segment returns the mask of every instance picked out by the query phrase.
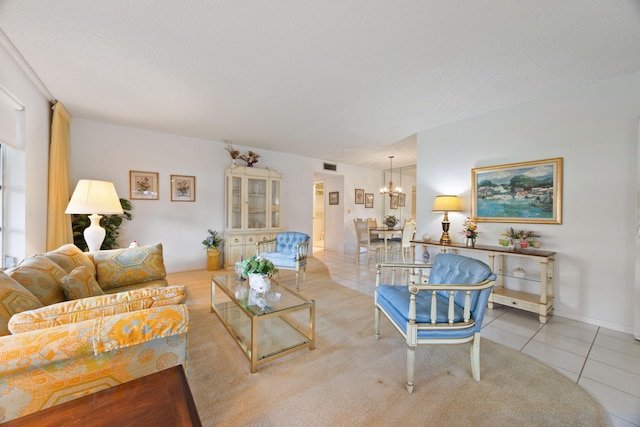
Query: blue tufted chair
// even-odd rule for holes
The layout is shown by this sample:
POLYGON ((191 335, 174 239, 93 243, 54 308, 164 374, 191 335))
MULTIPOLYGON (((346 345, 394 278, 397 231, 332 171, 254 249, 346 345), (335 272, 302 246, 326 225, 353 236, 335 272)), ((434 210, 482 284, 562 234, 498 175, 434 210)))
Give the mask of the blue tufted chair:
POLYGON ((309 235, 299 232, 293 232, 282 232, 277 234, 275 239, 268 240, 257 243, 257 254, 270 260, 278 269, 295 270, 296 274, 296 289, 299 290, 299 272, 303 271, 303 281, 306 280, 306 270, 308 250, 310 241, 309 235), (270 251, 260 252, 267 248, 273 249, 270 251))
POLYGON ((432 344, 456 344, 470 342, 470 353, 472 374, 476 382, 480 380, 479 352, 480 348, 480 332, 489 296, 496 277, 491 271, 490 267, 479 260, 451 253, 441 253, 436 256, 433 264, 415 264, 383 263, 377 264, 375 300, 375 329, 376 339, 380 338, 380 313, 384 314, 405 339, 407 346, 407 381, 406 386, 409 393, 413 392, 414 380, 415 349, 417 345, 432 344), (429 273, 428 281, 425 273, 429 273))

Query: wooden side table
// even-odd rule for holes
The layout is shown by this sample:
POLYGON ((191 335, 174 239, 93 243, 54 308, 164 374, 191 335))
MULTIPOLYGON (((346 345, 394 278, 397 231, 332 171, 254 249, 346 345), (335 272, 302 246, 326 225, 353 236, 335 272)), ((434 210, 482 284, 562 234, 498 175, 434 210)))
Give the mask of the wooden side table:
POLYGON ((149 426, 200 427, 201 423, 181 364, 168 369, 58 405, 9 421, 2 425, 6 427, 23 426, 54 427, 69 425, 100 427, 126 426, 139 427, 149 426))

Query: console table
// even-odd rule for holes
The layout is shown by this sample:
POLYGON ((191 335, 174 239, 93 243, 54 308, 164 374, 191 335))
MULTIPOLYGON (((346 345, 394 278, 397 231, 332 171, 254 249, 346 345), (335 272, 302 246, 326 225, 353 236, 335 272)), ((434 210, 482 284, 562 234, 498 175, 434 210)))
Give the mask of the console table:
POLYGON ((460 250, 467 250, 485 253, 493 272, 498 276, 487 306, 492 309, 494 303, 502 304, 538 314, 540 323, 546 323, 548 318, 552 313, 554 305, 554 289, 553 285, 555 252, 536 249, 511 249, 499 246, 477 245, 470 247, 463 244, 453 243, 444 245, 437 242, 427 242, 420 240, 415 240, 411 243, 427 246, 438 247, 443 253, 449 251, 454 253, 460 250), (506 256, 531 258, 539 262, 540 266, 539 278, 527 277, 518 277, 506 273, 504 266, 504 260, 506 256), (506 277, 514 277, 525 280, 539 282, 539 290, 537 294, 510 289, 505 286, 506 277))

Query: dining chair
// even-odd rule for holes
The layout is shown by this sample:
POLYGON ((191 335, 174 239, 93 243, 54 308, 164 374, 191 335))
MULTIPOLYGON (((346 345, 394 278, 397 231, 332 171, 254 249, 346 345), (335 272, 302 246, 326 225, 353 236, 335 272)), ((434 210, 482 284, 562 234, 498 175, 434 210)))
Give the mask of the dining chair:
POLYGON ((480 332, 489 296, 496 277, 487 264, 476 259, 449 253, 441 253, 436 256, 433 264, 417 264, 381 263, 377 264, 375 297, 375 338, 380 339, 380 312, 386 317, 403 337, 407 347, 407 375, 406 388, 409 393, 413 392, 414 384, 415 352, 417 345, 470 343, 470 355, 472 376, 476 381, 480 381, 480 332), (430 276, 425 280, 425 272, 430 276))
POLYGON ((408 258, 410 262, 414 262, 415 258, 415 245, 410 242, 415 239, 416 224, 415 220, 406 220, 402 229, 401 236, 398 240, 394 239, 389 239, 388 244, 391 250, 398 249, 402 258, 403 263, 407 262, 408 258))
POLYGON ((369 263, 370 254, 373 249, 376 253, 376 257, 381 249, 384 250, 384 241, 381 239, 372 239, 371 237, 370 230, 367 219, 354 218, 354 223, 356 234, 356 252, 355 263, 359 263, 362 248, 366 250, 366 263, 369 263))
MULTIPOLYGON (((378 227, 377 224, 377 219, 375 218, 367 218, 367 222, 369 227, 369 230, 374 230, 378 227)), ((380 237, 378 233, 374 231, 370 231, 370 238, 373 242, 381 238, 380 237)))

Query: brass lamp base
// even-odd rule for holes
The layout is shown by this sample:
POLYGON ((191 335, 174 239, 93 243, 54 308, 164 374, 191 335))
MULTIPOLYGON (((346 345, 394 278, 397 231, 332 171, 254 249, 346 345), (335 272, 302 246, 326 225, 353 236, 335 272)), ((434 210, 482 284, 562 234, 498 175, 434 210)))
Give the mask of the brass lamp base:
POLYGON ((451 239, 448 233, 448 232, 444 231, 440 239, 440 244, 447 245, 447 244, 451 244, 451 239))
POLYGON ((448 217, 447 212, 445 212, 444 219, 442 223, 442 227, 443 231, 442 235, 440 239, 440 244, 449 244, 451 243, 451 239, 448 232, 450 227, 450 222, 448 221, 448 217))

